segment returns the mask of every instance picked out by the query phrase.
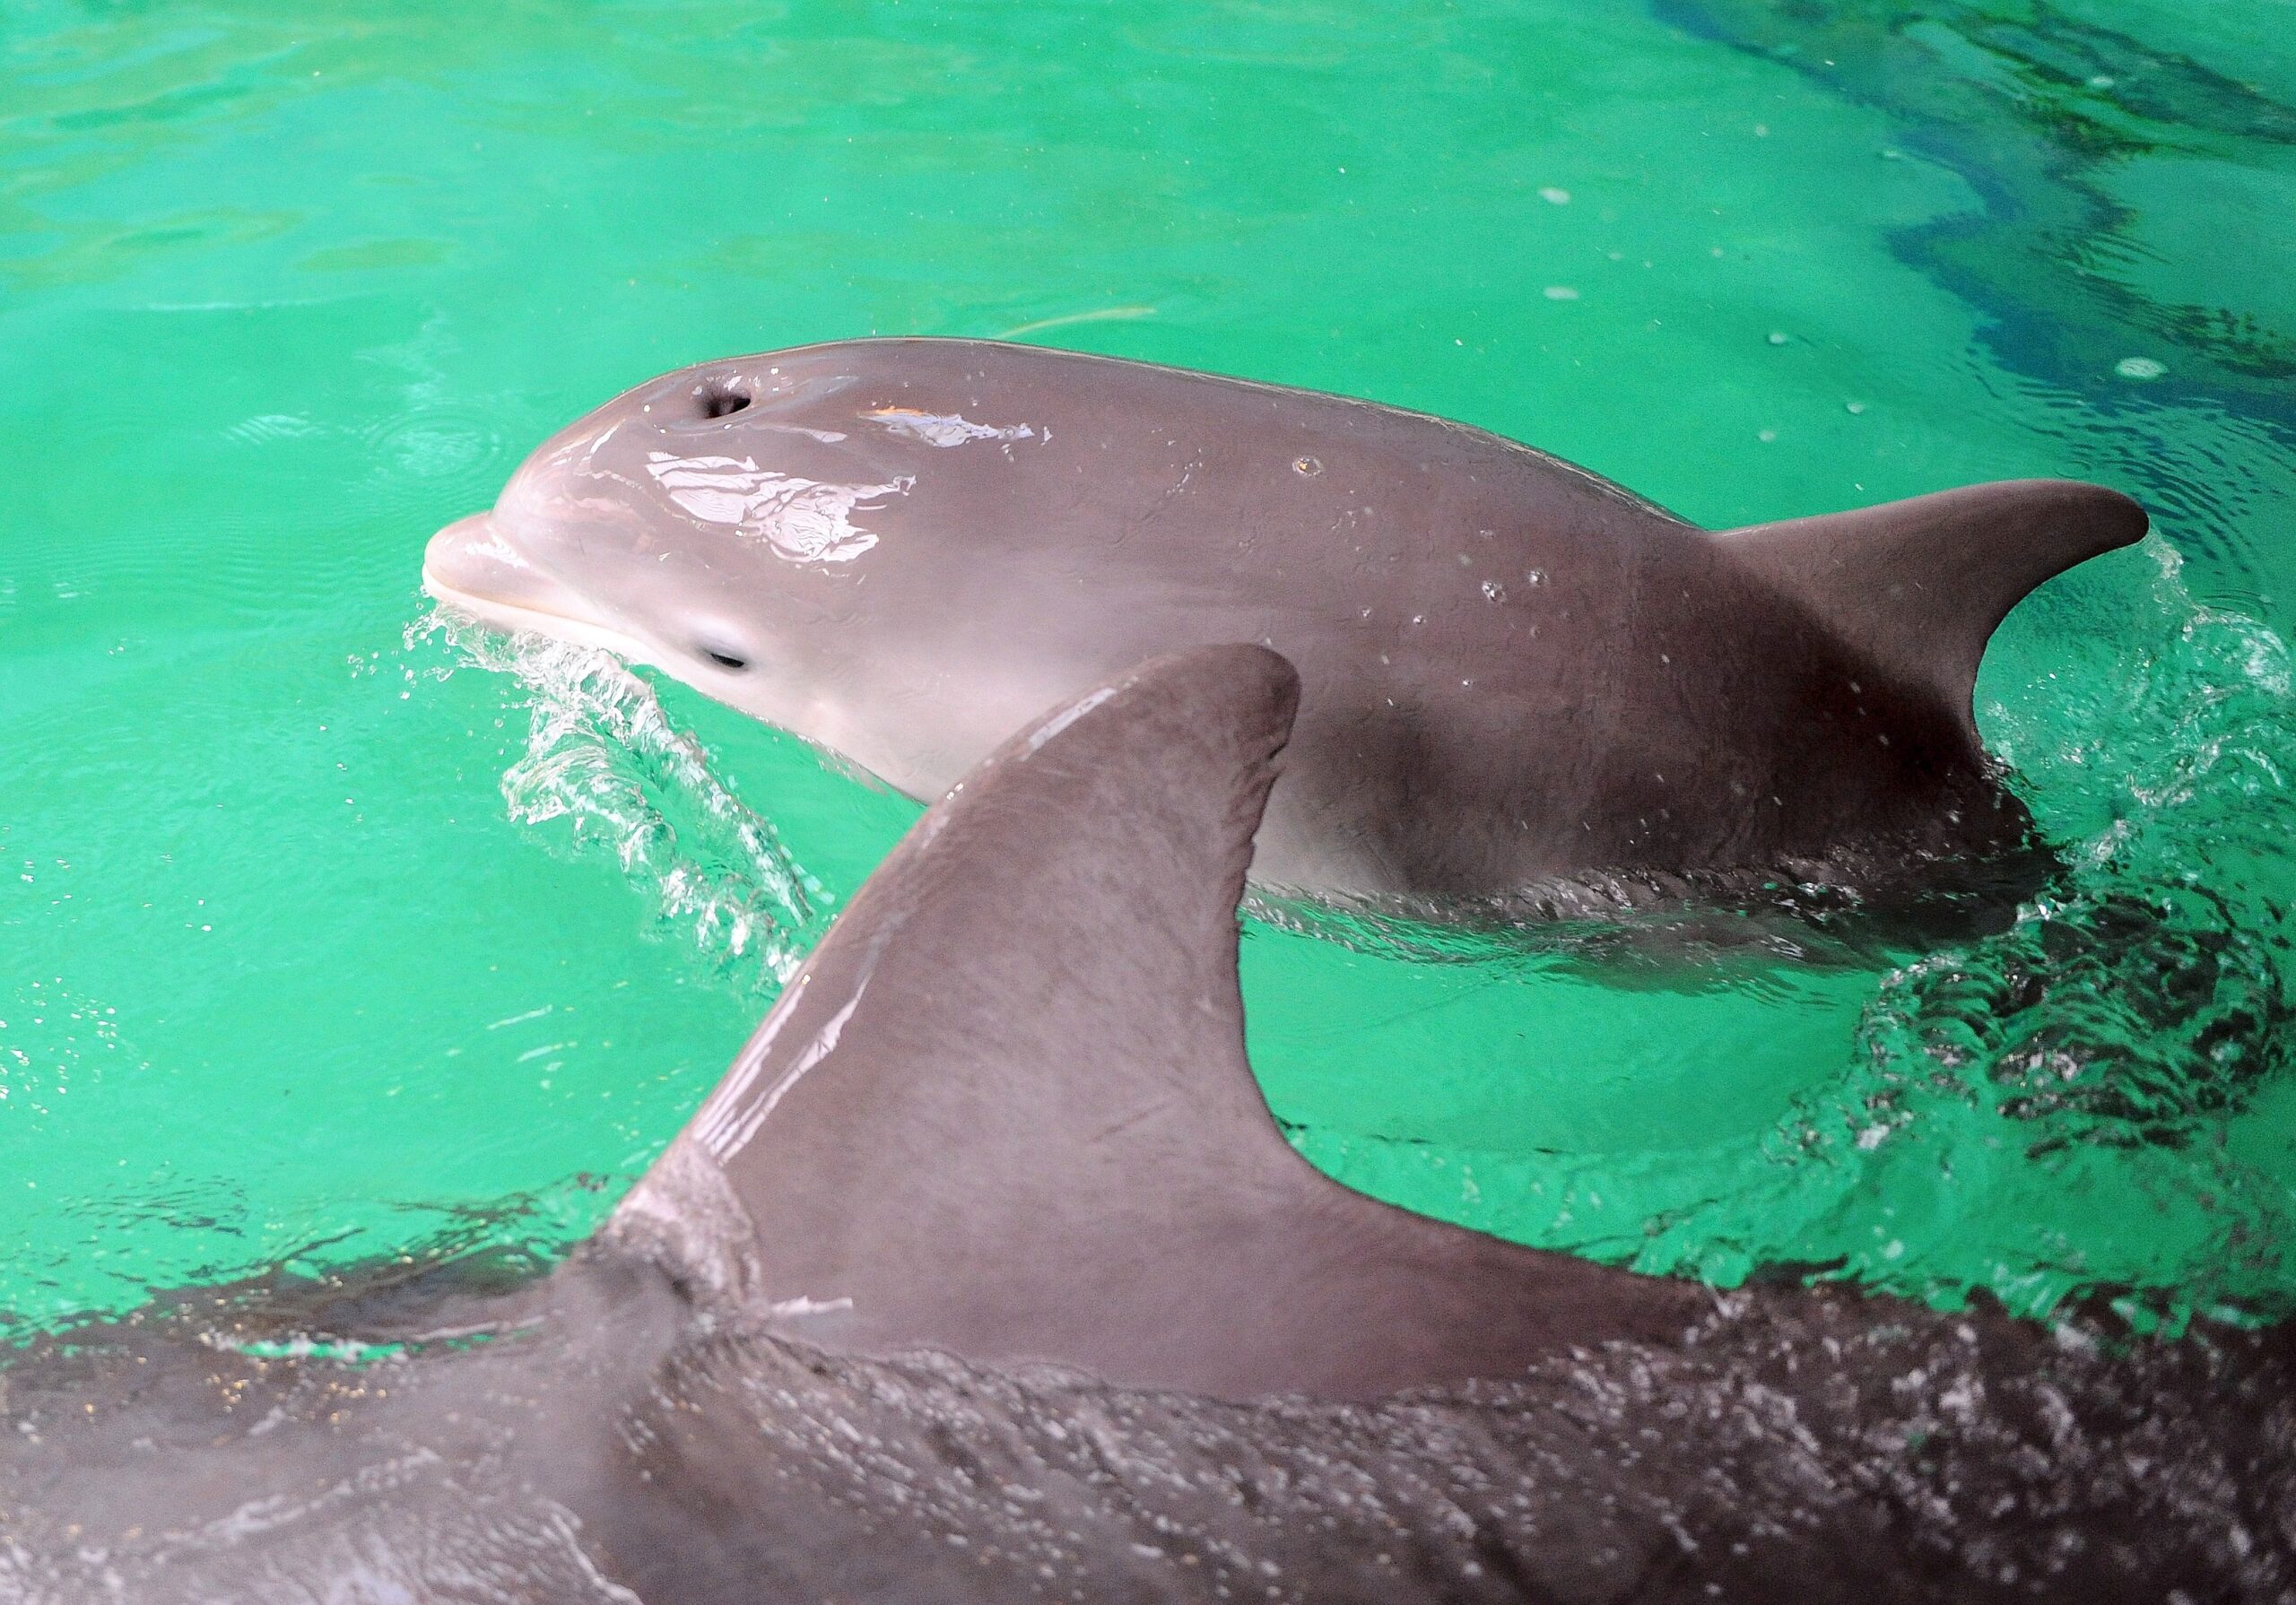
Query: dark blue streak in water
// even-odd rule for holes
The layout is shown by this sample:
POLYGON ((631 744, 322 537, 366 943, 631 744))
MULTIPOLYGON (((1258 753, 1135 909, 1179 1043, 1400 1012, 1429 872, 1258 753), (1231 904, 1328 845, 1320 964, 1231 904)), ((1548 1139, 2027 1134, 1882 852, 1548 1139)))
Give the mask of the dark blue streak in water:
POLYGON ((2296 110, 2191 60, 2039 4, 2009 8, 1967 3, 1907 7, 1877 0, 1777 5, 1766 0, 1651 0, 1656 16, 1693 33, 1780 63, 1898 121, 1903 152, 1944 166, 1975 190, 1982 208, 1891 232, 1892 254, 1986 315, 1985 349, 2006 369, 2079 400, 2089 423, 2071 443, 2104 476, 2146 499, 2187 551, 2248 591, 2268 590, 2273 567, 2238 529, 2239 485, 2183 472, 2161 411, 2221 412, 2259 427, 2279 451, 2296 450, 2296 339, 2250 317, 2208 306, 2161 303, 2113 274, 2136 213, 2100 182, 2110 165, 2156 152, 2208 152, 2238 141, 2281 150, 2296 144, 2296 110), (2170 371, 2144 384, 2115 384, 2115 363, 2131 355, 2166 349, 2170 371))

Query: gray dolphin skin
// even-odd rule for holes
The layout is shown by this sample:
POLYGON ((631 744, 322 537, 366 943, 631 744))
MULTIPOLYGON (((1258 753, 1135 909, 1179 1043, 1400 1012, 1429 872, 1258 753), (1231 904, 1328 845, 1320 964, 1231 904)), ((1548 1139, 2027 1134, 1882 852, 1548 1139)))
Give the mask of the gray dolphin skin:
POLYGON ((1362 1200, 1309 1168, 1279 1136, 1244 1062, 1234 907, 1298 692, 1292 672, 1263 648, 1234 645, 1183 654, 1089 688, 1003 747, 925 816, 849 906, 688 1127, 593 1239, 553 1268, 483 1255, 207 1290, 18 1347, 0 1368, 0 1601, 387 1601, 715 1605, 755 1601, 1467 1601, 2285 1600, 2296 1587, 2296 1359, 2286 1334, 2212 1328, 2165 1343, 1782 1286, 1721 1294, 1505 1245, 1362 1200))
POLYGON ((1971 690, 1988 636, 2015 603, 2048 577, 2143 534, 2144 513, 2117 492, 2069 482, 2013 482, 1720 534, 1701 530, 1587 471, 1482 430, 1370 403, 1116 360, 982 341, 882 338, 700 364, 638 386, 546 441, 512 477, 493 509, 439 532, 424 560, 428 589, 484 622, 604 644, 836 752, 918 799, 935 797, 1037 709, 1147 658, 1217 641, 1259 641, 1292 660, 1304 682, 1298 728, 1260 839, 1254 876, 1265 887, 1430 910, 1495 898, 1555 912, 1787 881, 1888 887, 1927 862, 1981 858, 2024 841, 2031 821, 1997 786, 1971 717, 1971 690))
POLYGON ((1525 1248, 1381 1205, 1328 1179, 1290 1148, 1266 1109, 1246 1055, 1236 915, 1257 824, 1295 714, 1298 679, 1286 661, 1262 647, 1206 647, 1089 691, 987 759, 918 826, 865 885, 694 1121, 621 1209, 622 1231, 654 1226, 715 1298, 818 1347, 883 1354, 922 1345, 983 1364, 1057 1363, 1112 1384, 1244 1400, 1279 1393, 1353 1399, 1508 1374, 1578 1343, 1677 1338, 1706 1306, 1697 1288, 1525 1248))

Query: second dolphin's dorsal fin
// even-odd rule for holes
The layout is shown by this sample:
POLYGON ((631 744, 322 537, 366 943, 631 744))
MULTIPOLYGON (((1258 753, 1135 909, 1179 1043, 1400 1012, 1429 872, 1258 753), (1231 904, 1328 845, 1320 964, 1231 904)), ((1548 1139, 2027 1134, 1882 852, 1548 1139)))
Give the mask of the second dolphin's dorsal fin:
POLYGON ((719 1296, 820 1347, 877 1353, 926 1347, 984 1363, 1053 1362, 1116 1383, 1239 1397, 1288 1392, 1361 1397, 1410 1385, 1500 1375, 1572 1343, 1677 1334, 1691 1317, 1695 1290, 1515 1246, 1387 1208, 1325 1178, 1291 1150, 1265 1108, 1245 1053, 1235 907, 1298 691, 1291 666, 1260 647, 1223 646, 1163 659, 1091 690, 1006 744, 930 811, 857 894, 709 1100, 623 1209, 682 1236, 689 1265, 696 1235, 738 1242, 739 1274, 704 1273, 719 1296))
POLYGON ((2043 582, 2092 557, 2134 542, 2146 532, 2146 515, 2131 499, 2100 487, 2070 481, 2036 480, 1987 483, 1874 507, 1733 530, 1719 536, 1732 556, 1808 608, 1819 620, 1905 682, 1931 688, 1959 716, 1968 720, 1979 666, 1990 635, 2014 605, 2043 582))

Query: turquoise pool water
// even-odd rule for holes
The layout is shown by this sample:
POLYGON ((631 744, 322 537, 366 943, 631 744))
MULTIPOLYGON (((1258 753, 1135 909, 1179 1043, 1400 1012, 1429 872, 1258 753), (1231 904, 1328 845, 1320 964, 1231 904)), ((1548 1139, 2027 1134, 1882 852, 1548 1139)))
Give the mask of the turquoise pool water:
POLYGON ((148 8, 37 0, 0 17, 0 1309, 30 1325, 283 1262, 306 1268, 483 1240, 559 1243, 592 1225, 703 1097, 792 962, 916 812, 719 707, 596 658, 454 638, 418 595, 420 549, 558 424, 658 369, 723 353, 877 332, 1008 336, 1316 386, 1444 413, 1536 443, 1715 525, 1838 508, 1993 477, 2069 473, 2126 489, 2155 512, 2155 537, 2051 586, 2013 616, 1986 663, 1980 717, 2069 867, 2012 931, 1954 950, 1661 969, 1490 949, 1415 963, 1252 924, 1244 958, 1254 1054, 1272 1103, 1313 1159, 1375 1193, 1531 1242, 1730 1281, 1763 1264, 1811 1267, 1950 1304, 1981 1288, 2029 1312, 2096 1289, 2145 1313, 2284 1312, 2296 1293, 2296 1082, 2288 1065, 2296 705, 2284 637, 2296 592, 2296 15, 2284 2, 2199 12, 2152 0, 1777 6, 1744 0, 1193 6, 624 4, 310 8, 249 0, 148 8))

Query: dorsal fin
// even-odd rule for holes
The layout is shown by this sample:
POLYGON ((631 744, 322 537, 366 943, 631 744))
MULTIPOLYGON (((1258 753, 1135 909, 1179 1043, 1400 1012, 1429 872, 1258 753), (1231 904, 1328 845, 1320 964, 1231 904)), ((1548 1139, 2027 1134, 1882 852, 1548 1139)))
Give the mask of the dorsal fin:
POLYGON ((622 1225, 670 1229, 691 1265, 697 1230, 739 1240, 741 1267, 700 1279, 810 1343, 870 1353, 929 1347, 987 1363, 1049 1361, 1117 1383, 1239 1397, 1296 1392, 1356 1398, 1418 1384, 1504 1374, 1567 1344, 1679 1333, 1695 1290, 1522 1248, 1393 1210, 1332 1183, 1292 1151, 1267 1112, 1245 1054, 1235 907, 1298 690, 1291 666, 1263 648, 1224 646, 1154 662, 1073 702, 998 750, 929 811, 860 891, 672 1150, 624 1206, 622 1225))
POLYGON ((1987 642, 2011 608, 2044 581, 2098 554, 2133 543, 2147 530, 2146 515, 2135 502, 2116 491, 2077 482, 2032 479, 1978 485, 1861 509, 1741 528, 1720 536, 1728 551, 1872 656, 1882 670, 1934 690, 1960 717, 1970 718, 1975 681, 1987 642))

